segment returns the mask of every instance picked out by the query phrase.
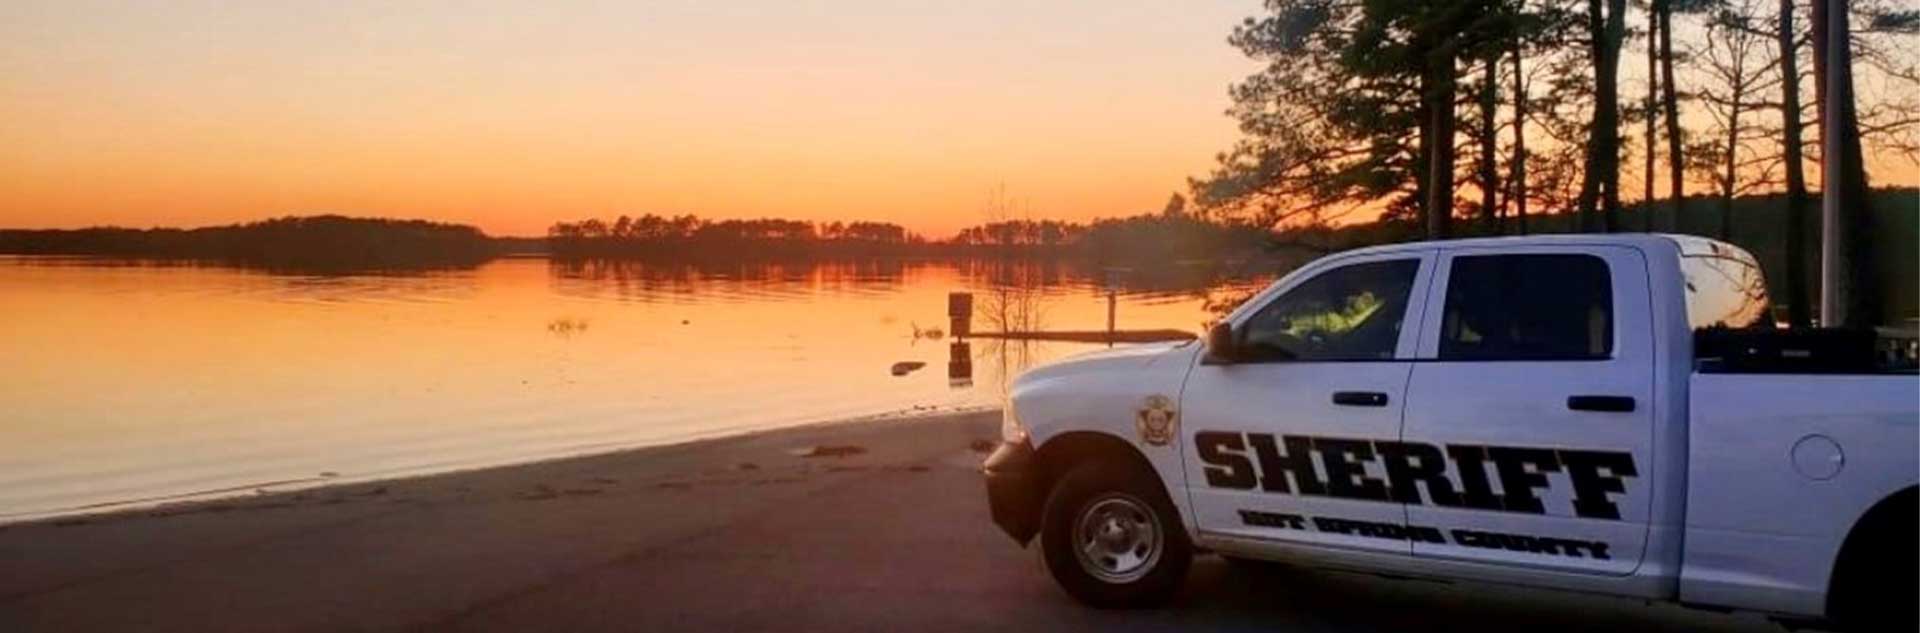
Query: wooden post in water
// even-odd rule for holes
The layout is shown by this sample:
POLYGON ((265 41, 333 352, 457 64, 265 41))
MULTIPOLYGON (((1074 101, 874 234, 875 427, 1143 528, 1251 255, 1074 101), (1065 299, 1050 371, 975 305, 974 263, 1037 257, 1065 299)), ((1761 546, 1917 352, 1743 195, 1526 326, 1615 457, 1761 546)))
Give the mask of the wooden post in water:
POLYGON ((1116 325, 1115 321, 1116 303, 1116 298, 1115 291, 1109 285, 1107 299, 1107 322, 1108 346, 1112 348, 1116 325))
POLYGON ((1119 283, 1119 277, 1131 271, 1123 267, 1107 267, 1103 269, 1102 282, 1107 292, 1107 345, 1112 348, 1116 338, 1116 324, 1117 290, 1119 283))
POLYGON ((972 312, 973 297, 971 293, 965 292, 949 292, 948 303, 950 322, 950 334, 957 339, 966 339, 970 334, 970 320, 972 312))

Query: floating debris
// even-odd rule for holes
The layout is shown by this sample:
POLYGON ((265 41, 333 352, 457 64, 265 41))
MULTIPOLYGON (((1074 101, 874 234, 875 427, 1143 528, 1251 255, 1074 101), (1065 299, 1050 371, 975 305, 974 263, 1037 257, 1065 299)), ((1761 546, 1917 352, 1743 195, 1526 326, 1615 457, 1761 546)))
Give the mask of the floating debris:
POLYGON ((548 331, 558 336, 565 338, 584 333, 589 327, 588 321, 582 318, 562 317, 550 321, 546 327, 548 331))
POLYGON ((945 337, 945 332, 941 329, 937 327, 933 327, 924 329, 918 327, 916 323, 910 322, 910 327, 912 331, 912 338, 915 340, 927 339, 925 340, 939 340, 945 337))
POLYGON ((893 363, 890 370, 893 376, 903 376, 926 366, 926 362, 914 361, 904 361, 893 363))

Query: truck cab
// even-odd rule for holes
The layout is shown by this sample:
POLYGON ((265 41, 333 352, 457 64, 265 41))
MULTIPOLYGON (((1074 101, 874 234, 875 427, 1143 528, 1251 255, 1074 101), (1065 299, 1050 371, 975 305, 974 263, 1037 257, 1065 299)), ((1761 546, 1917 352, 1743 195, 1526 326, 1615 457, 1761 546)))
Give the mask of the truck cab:
MULTIPOLYGON (((1771 326, 1765 282, 1752 256, 1731 245, 1693 237, 1569 235, 1400 244, 1329 255, 1289 274, 1226 316, 1201 343, 1148 346, 1078 357, 1028 372, 1015 382, 999 449, 985 465, 995 521, 1023 545, 1037 535, 1050 572, 1071 595, 1096 606, 1148 605, 1173 592, 1194 551, 1400 575, 1499 582, 1756 610, 1793 618, 1827 618, 1835 587, 1855 587, 1845 574, 1889 575, 1912 588, 1916 422, 1915 375, 1828 363, 1815 375, 1777 364, 1764 373, 1742 373, 1738 359, 1696 357, 1695 332, 1748 332, 1771 326), (1848 549, 1906 552, 1904 567, 1846 561, 1848 549)), ((1887 607, 1874 597, 1861 613, 1887 607)))

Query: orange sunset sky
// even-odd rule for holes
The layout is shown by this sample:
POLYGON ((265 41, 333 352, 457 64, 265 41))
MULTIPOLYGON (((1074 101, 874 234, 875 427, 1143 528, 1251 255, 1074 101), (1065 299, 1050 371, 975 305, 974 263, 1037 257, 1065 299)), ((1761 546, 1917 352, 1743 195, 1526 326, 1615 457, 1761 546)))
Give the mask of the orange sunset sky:
POLYGON ((1233 24, 1259 10, 1258 0, 1203 2, 638 1, 634 2, 101 2, 11 0, 0 12, 0 227, 199 225, 322 212, 440 219, 477 224, 492 234, 538 235, 557 219, 645 212, 893 221, 938 238, 979 220, 996 186, 1038 216, 1084 219, 1156 210, 1235 139, 1225 87, 1257 67, 1224 43, 1233 24))
MULTIPOLYGON (((681 0, 512 2, 10 0, 0 4, 0 227, 193 226, 318 213, 427 218, 475 224, 496 235, 540 235, 555 220, 647 213, 892 221, 937 239, 986 219, 990 200, 1003 189, 1019 214, 1075 220, 1155 211, 1235 140, 1226 87, 1259 67, 1224 42, 1236 22, 1261 12, 1259 0, 1163 1, 681 0)), ((1868 156, 1875 183, 1914 185, 1920 176, 1910 159, 1868 156)), ((1637 51, 1629 50, 1623 95, 1637 97, 1637 51)), ((1636 177, 1626 175, 1628 198, 1637 198, 1636 177)), ((1885 88, 1867 76, 1864 94, 1885 88)))

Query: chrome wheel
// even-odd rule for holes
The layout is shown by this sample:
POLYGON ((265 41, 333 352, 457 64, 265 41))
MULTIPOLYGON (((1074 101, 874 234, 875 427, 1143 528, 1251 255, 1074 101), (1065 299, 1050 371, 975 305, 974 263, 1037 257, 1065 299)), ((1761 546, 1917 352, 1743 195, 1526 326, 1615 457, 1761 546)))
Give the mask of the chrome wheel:
POLYGON ((1082 569, 1090 575, 1107 583, 1122 584, 1139 580, 1153 570, 1164 548, 1164 532, 1157 516, 1145 502, 1129 495, 1109 494, 1090 501, 1076 519, 1073 533, 1076 557, 1082 569))

